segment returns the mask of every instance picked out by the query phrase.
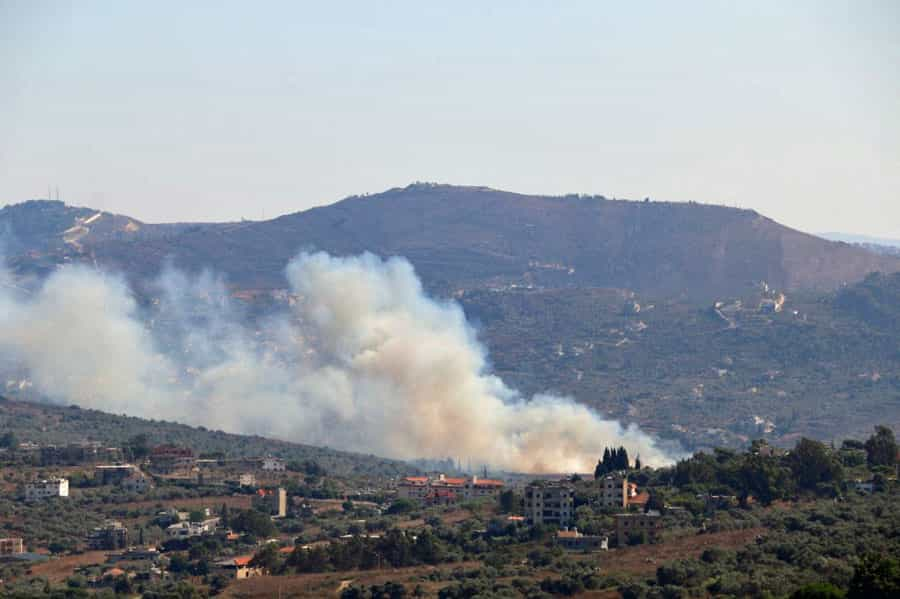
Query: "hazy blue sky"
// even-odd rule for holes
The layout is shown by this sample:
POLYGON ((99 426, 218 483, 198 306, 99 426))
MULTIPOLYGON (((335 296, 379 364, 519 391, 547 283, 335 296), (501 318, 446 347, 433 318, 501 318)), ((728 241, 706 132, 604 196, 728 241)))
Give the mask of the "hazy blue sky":
POLYGON ((754 208, 787 224, 811 231, 839 230, 900 238, 900 4, 897 0, 696 2, 155 2, 0 0, 0 205, 46 195, 47 184, 59 185, 64 200, 155 221, 261 218, 332 202, 349 194, 375 192, 416 180, 482 185, 531 193, 596 193, 618 197, 690 200, 754 208))

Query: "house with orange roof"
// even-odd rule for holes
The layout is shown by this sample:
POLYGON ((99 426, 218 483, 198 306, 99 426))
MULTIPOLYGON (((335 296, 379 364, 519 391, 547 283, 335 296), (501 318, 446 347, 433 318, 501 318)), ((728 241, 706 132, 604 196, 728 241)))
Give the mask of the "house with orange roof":
POLYGON ((496 497, 502 490, 505 484, 501 481, 492 479, 480 479, 476 476, 466 478, 454 477, 447 477, 442 473, 435 477, 420 476, 414 477, 406 477, 399 482, 397 489, 399 498, 411 499, 423 502, 447 504, 459 501, 467 501, 487 497, 496 497))
POLYGON ((215 568, 217 572, 233 579, 238 580, 264 575, 264 571, 260 568, 251 566, 250 563, 253 556, 238 556, 236 557, 220 560, 215 563, 215 568))

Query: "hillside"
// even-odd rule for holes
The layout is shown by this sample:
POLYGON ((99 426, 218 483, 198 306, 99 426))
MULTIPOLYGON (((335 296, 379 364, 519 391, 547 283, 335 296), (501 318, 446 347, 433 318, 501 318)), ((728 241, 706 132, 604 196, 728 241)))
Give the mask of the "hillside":
POLYGON ((459 299, 471 321, 476 322, 490 351, 494 369, 504 380, 530 394, 548 390, 573 396, 615 418, 636 422, 649 431, 678 438, 686 447, 739 446, 762 436, 787 447, 802 435, 827 440, 866 436, 879 421, 900 427, 900 305, 900 276, 874 277, 834 294, 789 294, 780 313, 759 309, 766 299, 761 292, 723 301, 721 309, 610 289, 518 289, 468 292, 459 299))
POLYGON ((369 474, 391 475, 416 470, 405 463, 376 457, 258 437, 232 434, 163 421, 149 420, 85 409, 15 401, 0 397, 0 434, 10 432, 21 442, 27 441, 43 444, 60 444, 85 441, 99 441, 112 446, 121 446, 136 435, 145 434, 152 445, 171 444, 193 448, 197 453, 220 453, 230 457, 256 457, 270 454, 289 460, 314 460, 334 475, 369 474))
POLYGON ((53 202, 31 202, 0 210, 0 227, 18 230, 20 253, 11 259, 17 272, 38 274, 69 260, 97 261, 127 274, 138 284, 154 276, 167 261, 194 272, 208 267, 225 273, 235 297, 248 304, 251 317, 265 317, 282 300, 256 291, 284 287, 283 266, 300 249, 324 249, 341 255, 366 251, 409 258, 433 294, 456 297, 488 346, 493 369, 510 384, 528 394, 549 391, 572 396, 606 414, 684 443, 687 447, 738 446, 759 435, 790 446, 799 434, 827 439, 866 435, 876 421, 900 425, 900 357, 896 341, 900 334, 900 275, 867 274, 870 270, 897 271, 900 259, 793 231, 751 211, 705 205, 623 201, 574 196, 558 198, 522 195, 486 189, 418 184, 266 221, 199 225, 148 225, 123 217, 98 213, 53 202), (74 244, 60 238, 74 220, 89 231, 74 244), (768 310, 783 292, 787 297, 781 311, 768 310))
MULTIPOLYGON (((900 259, 791 230, 752 211, 692 203, 634 202, 582 196, 549 197, 516 194, 486 188, 417 184, 365 197, 351 197, 340 202, 267 221, 209 225, 142 225, 133 233, 109 217, 115 233, 93 233, 79 241, 92 258, 119 269, 139 280, 154 276, 168 260, 187 270, 215 269, 226 274, 231 284, 241 289, 283 287, 283 265, 301 249, 319 249, 338 254, 367 252, 408 257, 431 289, 448 294, 462 288, 495 287, 513 284, 549 287, 620 287, 659 296, 681 296, 709 300, 718 296, 741 294, 761 280, 784 290, 807 289, 832 290, 874 271, 893 272, 900 270, 900 259)), ((0 213, 0 223, 25 238, 31 235, 7 215, 0 213)), ((37 248, 53 252, 52 243, 36 244, 37 248)), ((65 218, 53 230, 63 230, 65 218)), ((27 270, 27 260, 15 265, 27 270)))

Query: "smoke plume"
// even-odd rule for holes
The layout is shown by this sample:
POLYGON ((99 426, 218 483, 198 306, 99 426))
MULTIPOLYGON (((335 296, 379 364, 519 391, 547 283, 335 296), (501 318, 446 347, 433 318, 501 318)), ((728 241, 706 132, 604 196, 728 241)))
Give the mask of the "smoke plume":
POLYGON ((370 254, 342 259, 316 252, 298 256, 286 268, 291 304, 279 314, 251 323, 230 300, 223 282, 208 274, 193 278, 170 269, 157 283, 153 307, 141 308, 121 278, 76 265, 57 270, 30 296, 15 295, 0 285, 0 352, 24 364, 37 390, 54 400, 117 413, 170 420, 400 458, 456 456, 511 470, 538 472, 590 471, 605 446, 622 445, 648 465, 668 464, 672 459, 651 436, 600 416, 568 398, 540 395, 526 399, 488 372, 486 354, 458 304, 429 299, 409 262, 398 258, 383 260, 370 254))

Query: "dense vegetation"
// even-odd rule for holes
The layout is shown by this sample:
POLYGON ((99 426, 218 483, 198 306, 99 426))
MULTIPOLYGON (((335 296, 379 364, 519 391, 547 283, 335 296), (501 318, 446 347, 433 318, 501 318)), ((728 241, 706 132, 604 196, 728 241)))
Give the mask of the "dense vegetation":
POLYGON ((369 455, 364 455, 246 435, 238 435, 162 421, 148 420, 122 415, 113 415, 95 410, 11 401, 0 398, 0 435, 9 435, 21 442, 25 441, 42 444, 57 444, 74 443, 91 440, 118 447, 125 447, 135 439, 143 437, 149 445, 171 444, 193 448, 197 454, 237 457, 277 456, 298 464, 309 462, 335 474, 348 474, 358 473, 392 475, 412 470, 406 464, 369 455))

